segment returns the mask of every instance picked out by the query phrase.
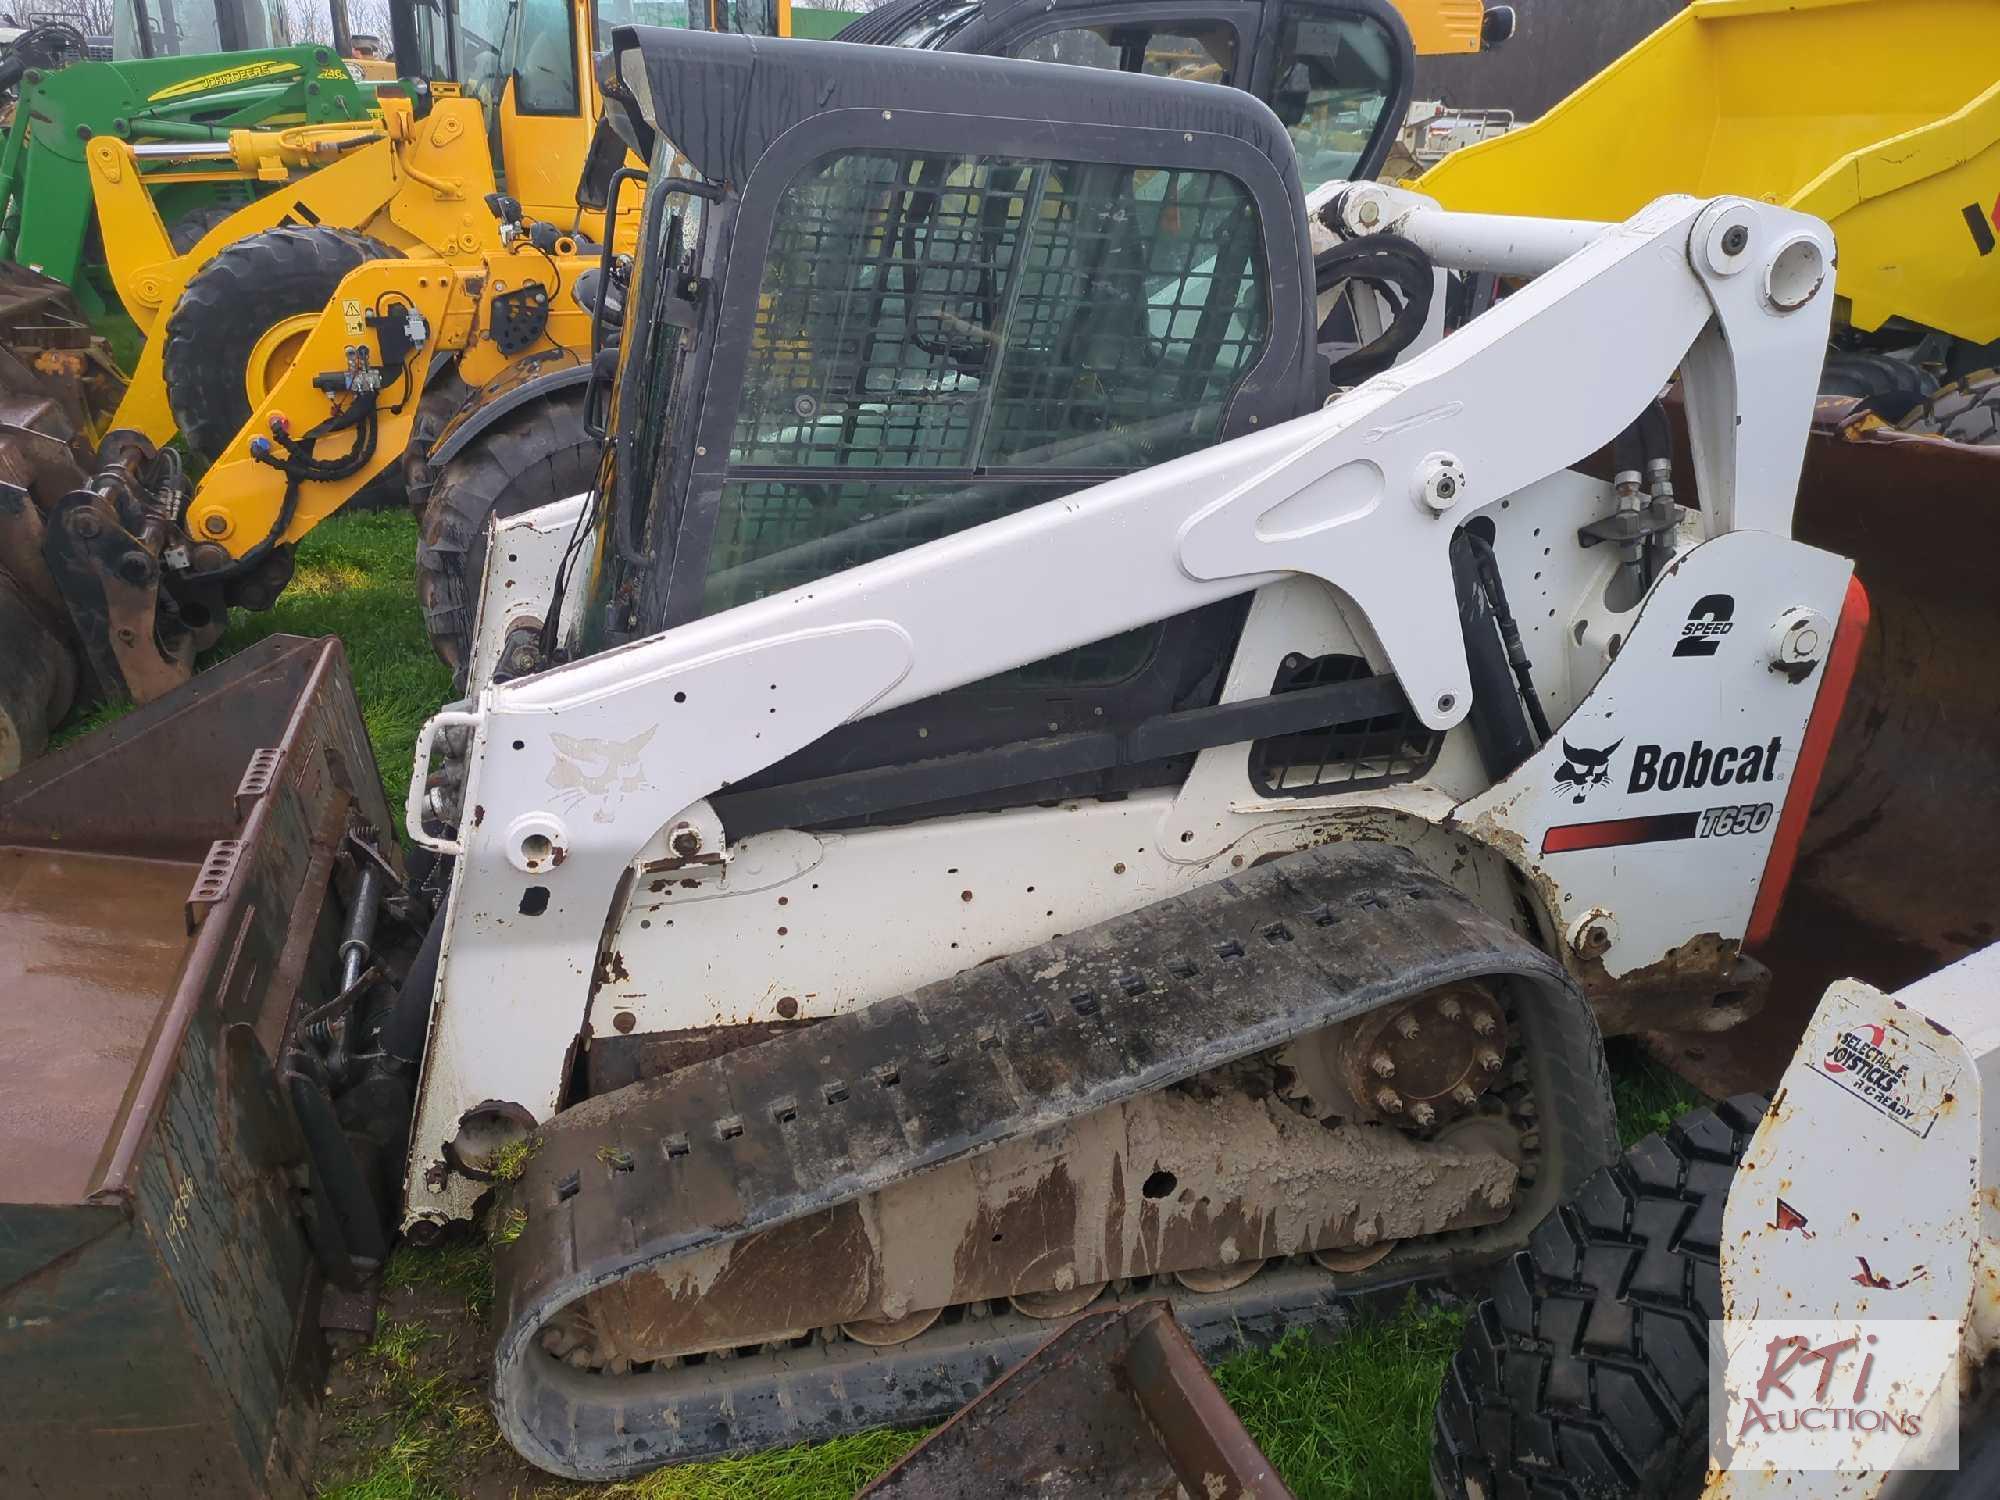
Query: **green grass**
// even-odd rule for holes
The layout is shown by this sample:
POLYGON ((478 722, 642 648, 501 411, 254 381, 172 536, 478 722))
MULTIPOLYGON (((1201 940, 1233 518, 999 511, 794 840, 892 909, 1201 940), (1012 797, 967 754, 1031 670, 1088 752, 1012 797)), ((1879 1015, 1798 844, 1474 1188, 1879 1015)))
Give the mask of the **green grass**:
POLYGON ((414 596, 416 521, 406 511, 342 512, 314 529, 299 545, 294 579, 272 610, 253 614, 236 610, 215 656, 218 660, 274 633, 341 636, 392 810, 401 807, 407 786, 416 736, 425 720, 451 695, 451 673, 430 650, 414 596))
MULTIPOLYGON (((451 672, 431 653, 414 597, 416 521, 407 511, 341 512, 316 528, 298 545, 294 579, 272 610, 261 612, 234 610, 221 642, 198 663, 205 668, 272 634, 339 635, 345 648, 391 809, 401 808, 410 775, 415 739, 423 723, 451 694, 451 672)), ((64 745, 130 712, 129 701, 105 703, 68 721, 51 741, 64 745)))
POLYGON ((1234 1356, 1215 1371, 1218 1386, 1299 1500, 1422 1500, 1430 1495, 1428 1457, 1433 1408, 1446 1369, 1460 1342, 1464 1310, 1423 1304, 1413 1299, 1395 1319, 1360 1325, 1335 1343, 1293 1332, 1270 1350, 1234 1356))
POLYGON ((1616 1037, 1605 1045, 1611 1067, 1621 1146, 1628 1147, 1643 1137, 1661 1130, 1688 1111, 1710 1102, 1707 1097, 1658 1061, 1633 1037, 1616 1037))
MULTIPOLYGON (((1368 1324, 1331 1343, 1293 1334, 1270 1351, 1234 1357, 1217 1370, 1218 1383, 1289 1485, 1304 1500, 1419 1500, 1428 1495, 1427 1458, 1432 1403, 1463 1326, 1463 1311, 1414 1302, 1395 1318, 1368 1324)), ((362 1394, 330 1410, 326 1420, 361 1443, 366 1457, 324 1485, 324 1500, 458 1500, 480 1462, 502 1465, 501 1442, 478 1380, 436 1366, 454 1338, 480 1338, 493 1303, 490 1250, 482 1238, 466 1236, 429 1249, 399 1248, 384 1274, 387 1290, 433 1293, 461 1303, 469 1317, 445 1333, 416 1320, 390 1320, 355 1362, 362 1394)), ((296 580, 271 612, 235 616, 214 660, 276 632, 343 637, 392 808, 400 805, 416 732, 450 692, 450 676, 428 650, 412 592, 415 523, 400 512, 343 513, 319 527, 300 545, 296 580)), ((849 1495, 907 1451, 921 1433, 879 1432, 812 1446, 663 1471, 631 1483, 595 1489, 554 1483, 518 1466, 520 1500, 591 1495, 620 1500, 828 1500, 849 1495)), ((1635 1045, 1611 1044, 1621 1139, 1627 1144, 1702 1100, 1635 1045)), ((115 706, 91 714, 83 730, 117 717, 115 706)))
POLYGON ((602 1493, 628 1500, 828 1500, 848 1497, 900 1458, 924 1435, 918 1431, 881 1431, 713 1463, 660 1471, 634 1482, 611 1487, 602 1493))
POLYGON ((369 1446, 369 1460, 356 1471, 320 1488, 322 1500, 453 1500, 464 1490, 459 1478, 502 1446, 502 1438, 478 1386, 452 1368, 436 1368, 437 1345, 451 1336, 418 1321, 406 1320, 383 1324, 372 1343, 356 1357, 359 1389, 331 1406, 322 1419, 369 1446))
POLYGON ((491 1310, 493 1298, 491 1255, 486 1245, 470 1235, 447 1240, 429 1248, 406 1243, 397 1247, 383 1273, 383 1292, 388 1293, 418 1289, 439 1291, 462 1298, 469 1315, 483 1320, 491 1310))

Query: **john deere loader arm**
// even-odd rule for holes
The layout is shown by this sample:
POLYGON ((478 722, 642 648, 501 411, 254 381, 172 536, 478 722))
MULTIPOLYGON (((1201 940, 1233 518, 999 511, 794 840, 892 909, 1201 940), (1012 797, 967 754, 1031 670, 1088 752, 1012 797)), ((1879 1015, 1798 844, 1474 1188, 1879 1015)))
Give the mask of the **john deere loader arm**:
MULTIPOLYGON (((1435 265, 1544 274, 1437 347, 1295 419, 1261 423, 1259 402, 1312 368, 1304 205, 1281 126, 1243 96, 1120 77, 1083 100, 1042 69, 970 57, 872 59, 829 100, 816 48, 646 36, 624 55, 667 117, 677 68, 757 68, 759 134, 678 135, 705 201, 670 236, 713 277, 699 299, 670 263, 641 266, 631 306, 664 308, 627 350, 618 389, 621 479, 602 502, 522 518, 490 549, 480 639, 539 618, 578 659, 513 681, 489 676, 424 730, 407 815, 412 836, 455 858, 406 1185, 406 1227, 421 1236, 497 1192, 497 1407, 510 1440, 551 1470, 600 1479, 686 1456, 923 1415, 1036 1317, 1157 1275, 1208 1348, 1243 1326, 1273 1333, 1399 1244, 1379 1274, 1404 1278, 1507 1253, 1559 1189, 1609 1154, 1609 1119, 1590 1009, 1706 982, 1783 888, 1786 838, 1811 799, 1811 726, 1838 706, 1850 568, 1785 537, 1829 310, 1830 238, 1812 219, 1738 200, 1665 199, 1618 227, 1465 217, 1357 188, 1348 230, 1389 217, 1435 265), (758 598, 739 549, 712 555, 717 509, 773 492, 807 518, 879 476, 818 449, 872 453, 904 422, 942 443, 958 421, 1026 422, 1050 391, 1081 416, 1050 439, 1072 461, 1129 439, 1087 361, 1148 358, 1195 379, 1183 352, 1234 319, 1269 322, 1221 407, 1231 440, 1095 484, 1086 468, 1049 500, 953 530, 949 509, 998 471, 941 487, 947 534, 846 567, 810 537, 773 556, 801 567, 758 598), (1037 727, 990 749, 953 750, 953 695, 1254 593, 1209 695, 1144 718, 1037 727), (1687 375, 1703 512, 1568 472, 1633 427, 1677 370, 1687 375), (1245 754, 1311 728, 1386 721, 1420 745, 1403 774, 1260 776, 1245 754), (1067 255, 1096 258, 1094 309, 1160 297, 1177 312, 1114 343, 1112 312, 1080 327, 1086 368, 1057 365, 1067 255), (1137 205, 1090 196, 1078 149, 1179 204, 1151 241, 1188 264, 1158 280, 1123 233, 1137 205), (774 786, 769 769, 880 722, 942 747, 774 786), (1208 289, 1253 204, 1269 303, 1208 289), (1038 791, 1084 771, 1182 758, 1174 777, 1107 798, 1038 791), (973 222, 990 281, 935 262, 944 202, 973 222), (893 339, 910 377, 827 384, 893 339), (829 326, 782 322, 789 276, 808 277, 829 326), (794 263, 778 202, 812 213, 813 265, 794 263), (1284 688, 1297 642, 1344 670, 1284 688), (1508 670, 1498 615, 1514 622, 1536 671, 1508 670), (1238 1170, 1290 1162, 1303 1199, 1238 1170), (568 601, 539 585, 596 549, 568 601), (737 395, 784 371, 782 410, 737 395), (837 164, 861 157, 850 231, 837 164), (898 213, 932 215, 922 235, 880 231, 898 213)), ((846 526, 868 546, 895 505, 865 487, 846 526)))

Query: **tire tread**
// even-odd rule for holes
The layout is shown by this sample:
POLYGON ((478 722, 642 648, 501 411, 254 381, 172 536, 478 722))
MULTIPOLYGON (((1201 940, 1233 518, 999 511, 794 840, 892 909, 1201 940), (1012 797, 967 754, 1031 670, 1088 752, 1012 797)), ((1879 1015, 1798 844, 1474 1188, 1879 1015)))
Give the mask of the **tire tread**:
POLYGON ((1646 1500, 1678 1494, 1693 1461, 1705 1456, 1708 1322, 1720 1316, 1719 1245, 1722 1200, 1766 1105, 1762 1096, 1744 1095, 1691 1113, 1631 1147, 1619 1161, 1598 1171, 1534 1233, 1529 1246, 1500 1267, 1490 1296, 1475 1310, 1444 1382, 1434 1426, 1432 1470, 1435 1493, 1451 1500, 1646 1500))

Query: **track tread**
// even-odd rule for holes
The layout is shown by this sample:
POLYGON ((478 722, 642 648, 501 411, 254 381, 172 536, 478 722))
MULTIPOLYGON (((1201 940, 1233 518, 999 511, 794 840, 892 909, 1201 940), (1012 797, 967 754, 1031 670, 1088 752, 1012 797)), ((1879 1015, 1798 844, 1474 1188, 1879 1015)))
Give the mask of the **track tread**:
POLYGON ((1437 1412, 1431 1461, 1438 1496, 1510 1500, 1661 1500, 1681 1494, 1690 1462, 1704 1456, 1708 1322, 1721 1316, 1719 1265, 1722 1208, 1730 1181, 1766 1107, 1763 1096, 1745 1095, 1691 1113, 1631 1147, 1619 1161, 1598 1171, 1533 1233, 1529 1248, 1502 1264, 1490 1297, 1478 1305, 1445 1381, 1437 1412))
POLYGON ((252 415, 243 373, 256 340, 281 319, 324 308, 348 273, 371 259, 399 258, 399 251, 357 231, 324 225, 278 227, 247 236, 219 252, 190 279, 167 321, 162 359, 170 409, 188 447, 212 462, 252 415))
POLYGON ((657 1465, 949 1414, 989 1347, 979 1336, 922 1357, 934 1377, 917 1390, 879 1364, 847 1362, 837 1384, 823 1382, 781 1353, 741 1395, 726 1429, 712 1430, 702 1416, 705 1369, 593 1376, 543 1357, 538 1334, 576 1298, 621 1276, 668 1273, 677 1258, 809 1216, 982 1149, 1230 1063, 1408 994, 1482 975, 1516 980, 1525 1087, 1533 1091, 1544 1139, 1534 1181, 1507 1224, 1407 1245, 1384 1270, 1403 1279, 1458 1273, 1509 1252, 1532 1224, 1613 1150, 1604 1056, 1589 1006, 1554 962, 1396 847, 1355 843, 1307 850, 923 988, 823 1020, 814 1027, 577 1103, 542 1127, 537 1149, 499 1204, 519 1233, 496 1250, 495 1410, 503 1432, 529 1460, 562 1476, 599 1480, 627 1477, 657 1465), (1084 988, 1105 1002, 1082 1020, 1069 1001, 1084 988), (833 1079, 850 1086, 823 1108, 816 1102, 833 1079))

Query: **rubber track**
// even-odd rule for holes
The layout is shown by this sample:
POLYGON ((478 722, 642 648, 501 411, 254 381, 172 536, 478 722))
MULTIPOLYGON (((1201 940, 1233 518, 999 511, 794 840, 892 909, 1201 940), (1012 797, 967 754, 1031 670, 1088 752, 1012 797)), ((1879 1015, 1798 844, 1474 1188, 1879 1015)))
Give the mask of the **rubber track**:
MULTIPOLYGON (((527 1459, 557 1474, 588 1480, 619 1479, 667 1463, 945 1415, 1014 1355, 989 1348, 1006 1319, 960 1325, 955 1344, 928 1333, 933 1378, 872 1376, 912 1357, 912 1345, 857 1356, 848 1345, 765 1357, 761 1382, 738 1360, 613 1376, 563 1366, 539 1349, 536 1333, 558 1310, 594 1288, 693 1251, 827 1209, 976 1150, 1168 1085, 1401 997, 1469 977, 1505 978, 1542 1125, 1541 1172, 1506 1225, 1406 1246, 1384 1266, 1404 1278, 1458 1269, 1518 1247, 1527 1227, 1616 1149, 1602 1049, 1590 1008, 1555 963, 1393 845, 1353 843, 1302 852, 1082 932, 739 1052, 582 1102, 547 1124, 520 1180, 495 1204, 498 1319, 494 1405, 502 1429, 527 1459), (810 1359, 821 1364, 800 1386, 792 1377, 810 1359)), ((1261 1278, 1228 1297, 1258 1296, 1261 1278)), ((1305 1297, 1325 1302, 1326 1276, 1305 1297)))
POLYGON ((1472 1316, 1439 1398, 1432 1457, 1433 1486, 1440 1497, 1504 1500, 1661 1500, 1695 1493, 1706 1457, 1708 1323, 1723 1316, 1718 1255, 1727 1190, 1766 1106, 1762 1095, 1745 1095, 1688 1114, 1662 1133, 1648 1136, 1590 1179, 1534 1232, 1528 1249, 1500 1268, 1492 1295, 1472 1316))

